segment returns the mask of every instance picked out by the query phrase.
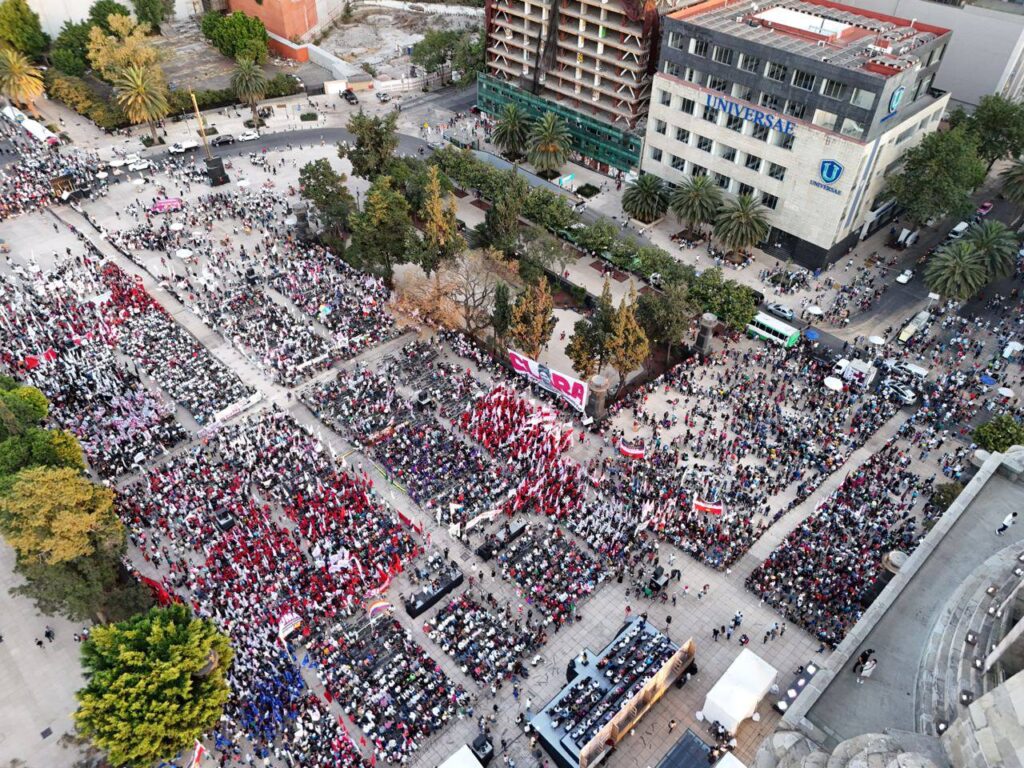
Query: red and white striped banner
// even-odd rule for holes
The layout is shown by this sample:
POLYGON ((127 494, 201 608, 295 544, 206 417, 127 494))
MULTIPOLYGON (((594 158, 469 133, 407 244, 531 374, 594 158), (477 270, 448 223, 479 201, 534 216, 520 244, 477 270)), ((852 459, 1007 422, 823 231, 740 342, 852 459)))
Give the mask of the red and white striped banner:
POLYGON ((618 447, 620 454, 626 458, 637 460, 641 460, 645 458, 646 450, 644 443, 640 440, 635 443, 625 440, 620 440, 618 447))
POLYGON ((720 502, 708 502, 695 498, 693 502, 693 511, 704 514, 719 515, 723 514, 724 510, 724 504, 720 502))

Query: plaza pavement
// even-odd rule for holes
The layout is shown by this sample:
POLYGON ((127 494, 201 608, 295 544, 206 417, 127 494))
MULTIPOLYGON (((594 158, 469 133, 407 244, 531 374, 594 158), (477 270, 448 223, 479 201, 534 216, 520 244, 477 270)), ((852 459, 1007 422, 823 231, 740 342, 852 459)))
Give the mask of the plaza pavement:
MULTIPOLYGON (((785 636, 764 646, 758 640, 780 616, 743 588, 743 582, 750 569, 858 463, 898 425, 892 420, 824 484, 811 498, 779 522, 731 572, 717 572, 678 552, 676 562, 683 570, 682 582, 671 587, 680 594, 676 607, 657 601, 626 600, 624 584, 604 583, 580 607, 578 621, 553 635, 541 652, 543 660, 523 686, 537 710, 563 685, 564 663, 583 647, 598 650, 613 636, 630 604, 635 615, 646 610, 653 624, 665 630, 671 614, 671 636, 678 640, 695 638, 700 674, 683 689, 671 689, 609 763, 610 767, 654 765, 687 727, 706 736, 695 716, 707 691, 741 650, 737 642, 711 642, 711 628, 728 622, 738 609, 745 614, 743 629, 751 635, 751 648, 778 668, 782 678, 816 656, 817 641, 796 626, 789 626, 785 636), (705 583, 711 586, 707 597, 699 601, 694 595, 705 583), (682 727, 669 736, 668 720, 676 719, 682 727), (690 596, 682 597, 683 584, 690 586, 690 596)), ((0 650, 5 695, 0 716, 5 736, 0 742, 0 762, 19 757, 33 767, 70 765, 69 753, 53 751, 54 740, 69 728, 74 689, 80 684, 75 648, 69 637, 74 627, 57 619, 35 617, 28 601, 12 599, 5 590, 0 596, 0 628, 6 639, 0 650), (58 642, 42 651, 32 646, 32 636, 41 633, 44 622, 57 628, 58 642), (41 742, 39 733, 50 727, 54 735, 41 742)), ((318 421, 288 390, 275 384, 160 286, 159 275, 149 274, 114 252, 76 212, 62 206, 51 213, 20 217, 0 223, 0 235, 10 243, 15 261, 33 254, 40 261, 76 242, 59 223, 55 233, 52 224, 56 219, 84 230, 93 242, 128 273, 140 275, 145 286, 178 321, 265 398, 259 409, 273 401, 288 409, 357 467, 371 464, 340 437, 318 421)), ((534 764, 527 756, 528 743, 512 722, 518 710, 508 685, 493 703, 421 630, 436 609, 412 622, 398 610, 396 616, 453 678, 477 695, 477 715, 498 704, 499 719, 494 736, 514 742, 511 753, 522 767, 534 764)), ((471 575, 477 559, 447 535, 378 472, 370 472, 380 496, 425 525, 435 546, 451 545, 453 555, 471 575)), ((334 156, 332 147, 281 150, 285 166, 275 177, 239 158, 234 176, 246 175, 255 186, 272 177, 279 189, 296 179, 298 164, 314 156, 334 156)), ((469 718, 454 724, 426 744, 413 763, 415 768, 435 766, 475 733, 475 720, 469 718)), ((109 195, 85 207, 104 226, 116 223, 116 212, 137 196, 146 200, 156 193, 149 182, 140 188, 126 184, 114 185, 109 195)), ((749 762, 763 736, 779 721, 766 699, 760 708, 761 722, 747 722, 740 730, 737 756, 749 762)), ((487 574, 484 588, 519 605, 515 586, 487 574)), ((348 368, 362 360, 375 361, 412 337, 407 336, 341 365, 348 368)), ((572 451, 582 462, 597 454, 602 444, 593 436, 572 451)), ((5 550, 2 566, 5 584, 12 582, 10 550, 5 550)), ((653 394, 651 407, 659 411, 668 408, 660 392, 653 394)), ((390 592, 393 603, 407 584, 399 579, 390 592)), ((219 236, 230 235, 230 222, 220 222, 219 236)), ((195 186, 185 196, 194 197, 209 190, 195 186)), ((662 544, 663 557, 674 549, 662 544)), ((474 212, 460 206, 460 216, 474 212)), ((560 316, 561 328, 569 318, 560 316)))

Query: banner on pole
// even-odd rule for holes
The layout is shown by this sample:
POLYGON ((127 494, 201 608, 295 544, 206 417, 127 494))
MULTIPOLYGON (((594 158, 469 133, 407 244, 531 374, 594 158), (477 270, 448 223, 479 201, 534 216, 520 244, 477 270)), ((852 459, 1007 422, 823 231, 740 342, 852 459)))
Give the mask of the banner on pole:
POLYGON ((516 372, 563 399, 578 411, 583 412, 587 403, 588 385, 584 382, 576 378, 552 369, 545 365, 514 351, 510 348, 508 352, 508 358, 511 365, 516 372))
POLYGON ((620 454, 626 458, 637 460, 645 459, 646 453, 646 447, 644 441, 640 440, 634 441, 629 441, 624 439, 620 441, 618 446, 620 454))
POLYGON ((704 514, 721 515, 724 511, 724 504, 720 502, 709 502, 694 498, 693 505, 693 511, 704 514))

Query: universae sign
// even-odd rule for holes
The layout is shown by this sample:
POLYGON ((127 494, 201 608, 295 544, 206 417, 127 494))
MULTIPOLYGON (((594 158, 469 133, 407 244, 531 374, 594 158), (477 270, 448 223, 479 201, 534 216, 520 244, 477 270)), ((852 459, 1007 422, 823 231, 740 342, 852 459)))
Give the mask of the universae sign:
POLYGON ((720 110, 728 114, 783 133, 793 135, 795 128, 794 123, 780 116, 762 111, 753 107, 743 105, 722 97, 707 94, 706 105, 711 108, 720 110))

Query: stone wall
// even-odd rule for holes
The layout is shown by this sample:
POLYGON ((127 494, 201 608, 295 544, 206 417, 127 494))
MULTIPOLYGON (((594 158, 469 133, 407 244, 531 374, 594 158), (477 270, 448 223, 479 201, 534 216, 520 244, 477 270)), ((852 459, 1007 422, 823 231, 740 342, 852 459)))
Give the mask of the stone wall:
POLYGON ((1024 764, 1024 672, 1020 672, 970 705, 967 713, 956 720, 942 737, 942 743, 949 755, 954 766, 962 766, 974 768, 1022 768, 1024 764))

